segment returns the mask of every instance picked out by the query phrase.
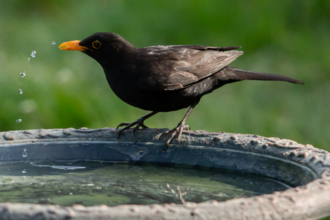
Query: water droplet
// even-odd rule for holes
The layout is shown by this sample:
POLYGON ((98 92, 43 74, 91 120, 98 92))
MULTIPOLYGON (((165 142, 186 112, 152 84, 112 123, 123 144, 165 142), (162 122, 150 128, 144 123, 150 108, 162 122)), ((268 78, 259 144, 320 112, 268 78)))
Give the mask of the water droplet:
POLYGON ((25 77, 26 73, 25 71, 23 72, 21 72, 20 75, 21 77, 25 77))
POLYGON ((27 61, 28 59, 28 63, 30 61, 30 57, 28 57, 27 61))
POLYGON ((52 41, 52 45, 55 45, 57 43, 54 41, 52 41))
POLYGON ((23 173, 25 174, 26 173, 26 169, 23 169, 22 172, 23 173))
POLYGON ((31 55, 32 58, 35 58, 36 56, 36 51, 34 50, 32 50, 31 55))
POLYGON ((22 89, 19 89, 19 93, 22 94, 23 94, 23 93, 22 89))
POLYGON ((25 150, 22 154, 22 157, 25 157, 23 158, 27 157, 27 152, 25 150))
POLYGON ((18 119, 17 121, 16 119, 16 123, 21 123, 22 121, 22 119, 18 119))

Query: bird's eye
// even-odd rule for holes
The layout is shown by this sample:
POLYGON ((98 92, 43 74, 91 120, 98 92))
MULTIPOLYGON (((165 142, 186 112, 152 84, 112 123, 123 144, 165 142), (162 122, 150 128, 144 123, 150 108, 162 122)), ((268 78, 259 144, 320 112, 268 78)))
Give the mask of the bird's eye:
POLYGON ((93 42, 92 45, 94 49, 99 49, 101 46, 101 42, 100 42, 97 40, 93 42))

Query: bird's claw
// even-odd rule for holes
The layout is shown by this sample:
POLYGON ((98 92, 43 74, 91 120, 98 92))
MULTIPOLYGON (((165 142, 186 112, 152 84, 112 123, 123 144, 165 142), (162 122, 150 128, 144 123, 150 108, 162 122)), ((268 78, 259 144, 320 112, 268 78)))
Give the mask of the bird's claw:
POLYGON ((135 126, 133 130, 134 137, 136 135, 136 131, 141 127, 141 129, 145 129, 148 128, 148 127, 144 125, 144 120, 142 120, 141 118, 135 121, 136 122, 128 123, 120 123, 117 127, 117 131, 119 127, 126 126, 121 130, 119 131, 117 139, 119 139, 121 134, 126 130, 134 126, 135 126))
POLYGON ((117 127, 116 129, 118 130, 119 127, 126 126, 130 125, 130 123, 120 123, 117 127))
POLYGON ((136 130, 137 131, 139 128, 140 126, 142 130, 143 129, 147 129, 148 127, 143 124, 143 120, 142 122, 137 124, 134 128, 133 131, 135 137, 136 130))
POLYGON ((183 130, 190 130, 190 127, 187 125, 185 125, 181 123, 179 123, 178 126, 171 130, 169 130, 160 135, 159 139, 161 139, 164 135, 171 134, 170 138, 167 141, 165 147, 163 151, 166 151, 167 147, 168 148, 171 141, 177 134, 178 138, 178 142, 180 145, 180 141, 181 135, 183 130))

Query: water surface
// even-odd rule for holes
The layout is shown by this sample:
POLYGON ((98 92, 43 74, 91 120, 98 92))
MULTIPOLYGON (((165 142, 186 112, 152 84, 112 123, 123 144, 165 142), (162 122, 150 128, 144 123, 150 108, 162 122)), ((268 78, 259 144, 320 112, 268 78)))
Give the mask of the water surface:
POLYGON ((188 168, 141 165, 122 163, 78 162, 50 162, 37 162, 2 163, 0 167, 0 202, 12 202, 42 204, 55 204, 67 206, 78 204, 89 206, 104 204, 110 206, 125 204, 136 204, 173 203, 182 204, 186 202, 201 202, 209 200, 223 201, 234 198, 248 197, 285 190, 288 186, 280 182, 262 177, 244 174, 232 173, 217 170, 193 169, 188 168))

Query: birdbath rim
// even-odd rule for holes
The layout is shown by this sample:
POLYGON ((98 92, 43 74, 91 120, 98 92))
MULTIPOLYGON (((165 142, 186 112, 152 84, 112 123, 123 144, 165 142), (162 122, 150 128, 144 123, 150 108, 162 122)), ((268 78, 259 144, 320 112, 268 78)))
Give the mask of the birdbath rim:
MULTIPOLYGON (((324 195, 330 195, 330 153, 307 144, 303 145, 291 140, 247 134, 220 133, 201 131, 184 131, 179 144, 176 140, 164 153, 163 148, 166 141, 166 137, 159 139, 161 135, 167 129, 147 129, 139 130, 134 137, 132 129, 124 132, 117 141, 118 130, 110 128, 94 129, 83 128, 79 129, 68 128, 66 129, 47 129, 12 131, 0 132, 0 162, 23 160, 21 155, 12 154, 10 158, 5 155, 12 149, 20 149, 27 146, 30 159, 40 159, 41 155, 49 157, 55 153, 62 156, 66 159, 76 158, 84 152, 84 148, 80 147, 78 143, 106 146, 110 153, 103 156, 100 160, 113 160, 114 155, 119 155, 126 160, 133 162, 162 163, 168 163, 184 165, 194 167, 207 167, 219 169, 226 169, 265 176, 287 183, 294 187, 288 190, 253 197, 228 200, 223 202, 209 201, 200 203, 172 204, 132 205, 122 205, 111 207, 104 205, 85 207, 81 205, 75 205, 67 207, 55 205, 49 205, 14 203, 0 203, 1 215, 3 219, 17 218, 32 219, 47 219, 51 217, 58 219, 128 219, 214 219, 239 219, 243 217, 253 219, 266 219, 270 216, 274 219, 318 219, 330 215, 330 197, 324 195), (45 150, 37 154, 29 153, 36 147, 45 150), (62 153, 63 149, 59 148, 59 144, 73 151, 62 153), (74 144, 79 147, 69 147, 74 144)), ((92 155, 87 152, 85 156, 94 159, 92 155)), ((96 152, 98 147, 93 148, 96 152)))

